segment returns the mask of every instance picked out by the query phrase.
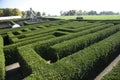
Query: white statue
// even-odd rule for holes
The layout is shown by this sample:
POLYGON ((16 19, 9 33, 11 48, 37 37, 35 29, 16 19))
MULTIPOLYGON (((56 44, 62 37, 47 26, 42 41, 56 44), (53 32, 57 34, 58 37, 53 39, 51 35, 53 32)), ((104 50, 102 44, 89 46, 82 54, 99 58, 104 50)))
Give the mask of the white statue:
POLYGON ((31 7, 30 10, 30 19, 32 20, 36 19, 36 15, 33 11, 31 7))

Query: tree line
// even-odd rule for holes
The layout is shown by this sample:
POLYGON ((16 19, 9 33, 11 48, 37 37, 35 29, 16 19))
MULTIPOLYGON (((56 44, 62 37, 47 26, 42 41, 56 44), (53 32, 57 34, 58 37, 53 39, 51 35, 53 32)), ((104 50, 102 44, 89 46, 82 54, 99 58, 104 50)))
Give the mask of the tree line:
POLYGON ((118 13, 116 13, 112 11, 103 11, 98 13, 98 12, 93 10, 89 11, 84 11, 80 10, 76 11, 78 10, 70 10, 68 11, 60 11, 60 15, 63 16, 71 16, 78 15, 76 16, 85 15, 119 15, 120 13, 116 12, 118 13))
MULTIPOLYGON (((25 11, 21 11, 17 8, 0 8, 0 17, 7 16, 22 16, 28 18, 30 15, 30 10, 25 11)), ((33 9, 33 11, 36 15, 37 16, 45 16, 47 14, 44 12, 42 13, 38 11, 34 11, 33 9)))
MULTIPOLYGON (((119 15, 120 13, 116 13, 112 11, 103 11, 98 13, 98 12, 93 10, 89 11, 84 11, 80 10, 76 11, 78 10, 70 10, 68 11, 60 11, 60 15, 63 16, 71 16, 78 15, 76 16, 87 15, 119 15)), ((21 11, 17 8, 0 8, 0 17, 5 16, 21 16, 27 18, 29 18, 30 14, 30 10, 22 11, 21 11)), ((42 13, 38 11, 34 11, 33 9, 33 11, 36 15, 37 16, 44 16, 47 14, 44 12, 42 13)))
POLYGON ((20 10, 16 8, 0 8, 0 16, 22 16, 22 14, 20 10))

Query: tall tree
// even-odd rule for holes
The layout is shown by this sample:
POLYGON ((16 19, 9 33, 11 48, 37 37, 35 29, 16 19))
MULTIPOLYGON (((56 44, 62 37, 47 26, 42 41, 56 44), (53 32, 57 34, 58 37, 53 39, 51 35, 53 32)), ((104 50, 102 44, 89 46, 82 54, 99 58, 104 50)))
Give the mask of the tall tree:
POLYGON ((42 15, 41 14, 40 12, 37 12, 37 15, 38 17, 42 15))
POLYGON ((44 12, 43 11, 42 16, 45 16, 47 14, 44 12))
POLYGON ((83 15, 83 14, 82 10, 80 10, 75 13, 78 15, 83 15))
POLYGON ((4 12, 3 14, 3 9, 0 9, 0 16, 3 16, 4 12))
POLYGON ((92 10, 88 12, 88 15, 97 15, 97 12, 92 10))
POLYGON ((16 8, 14 8, 13 11, 13 15, 16 16, 22 16, 22 14, 20 10, 16 8))

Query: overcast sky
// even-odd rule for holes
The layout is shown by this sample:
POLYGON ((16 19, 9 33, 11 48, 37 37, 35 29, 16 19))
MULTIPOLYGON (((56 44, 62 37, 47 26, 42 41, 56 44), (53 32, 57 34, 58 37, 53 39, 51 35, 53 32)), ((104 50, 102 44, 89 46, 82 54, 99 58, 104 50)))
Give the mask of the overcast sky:
POLYGON ((0 0, 0 8, 19 8, 21 10, 29 10, 30 7, 34 10, 36 11, 45 12, 48 14, 56 15, 60 15, 59 14, 61 10, 64 11, 73 10, 71 9, 80 10, 87 10, 85 11, 96 10, 97 12, 104 11, 109 11, 120 12, 120 0, 0 0))

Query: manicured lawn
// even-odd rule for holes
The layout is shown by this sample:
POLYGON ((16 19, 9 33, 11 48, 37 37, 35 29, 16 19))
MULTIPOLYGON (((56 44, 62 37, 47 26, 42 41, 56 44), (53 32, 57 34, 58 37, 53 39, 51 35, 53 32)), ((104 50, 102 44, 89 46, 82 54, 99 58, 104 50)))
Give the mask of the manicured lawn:
MULTIPOLYGON (((120 19, 120 15, 95 15, 93 16, 81 16, 85 19, 92 20, 114 20, 112 19, 116 20, 120 19)), ((70 19, 76 19, 77 16, 59 16, 55 17, 51 17, 54 18, 67 19, 67 20, 70 19)))

